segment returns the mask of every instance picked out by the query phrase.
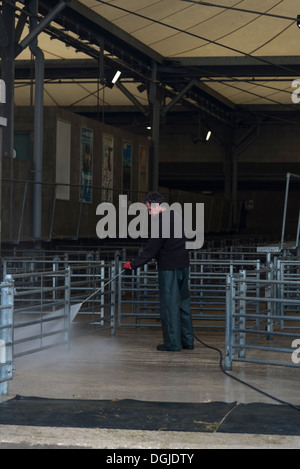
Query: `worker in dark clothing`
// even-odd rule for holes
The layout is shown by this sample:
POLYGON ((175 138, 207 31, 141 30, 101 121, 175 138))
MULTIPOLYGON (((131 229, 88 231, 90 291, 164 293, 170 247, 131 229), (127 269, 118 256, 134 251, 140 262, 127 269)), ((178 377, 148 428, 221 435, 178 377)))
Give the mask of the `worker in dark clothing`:
POLYGON ((157 346, 157 350, 164 351, 180 351, 181 347, 189 350, 194 349, 192 320, 190 306, 190 294, 188 285, 189 271, 189 256, 185 246, 186 239, 184 233, 183 223, 180 214, 165 207, 161 195, 155 192, 147 194, 145 201, 149 214, 152 216, 151 236, 148 241, 143 252, 134 260, 126 262, 123 267, 126 269, 131 269, 135 270, 155 258, 157 263, 159 278, 160 304, 160 311, 164 344, 157 346))

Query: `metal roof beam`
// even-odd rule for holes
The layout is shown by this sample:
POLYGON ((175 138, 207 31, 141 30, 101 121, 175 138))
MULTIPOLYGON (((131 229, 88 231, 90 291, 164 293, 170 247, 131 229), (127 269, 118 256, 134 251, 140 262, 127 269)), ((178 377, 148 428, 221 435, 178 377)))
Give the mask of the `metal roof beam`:
POLYGON ((26 47, 30 45, 33 40, 48 26, 52 21, 67 5, 71 0, 61 0, 37 25, 18 45, 16 48, 15 57, 17 57, 26 47))
POLYGON ((258 57, 240 56, 234 57, 189 57, 165 58, 165 66, 160 67, 161 74, 173 74, 178 77, 189 72, 191 77, 200 75, 211 77, 220 77, 224 76, 231 77, 241 77, 262 76, 266 77, 271 76, 299 76, 300 70, 300 56, 260 56, 258 57))
MULTIPOLYGON (((115 55, 118 53, 117 49, 127 53, 129 57, 131 56, 148 63, 154 60, 159 63, 163 63, 163 57, 147 46, 113 24, 100 15, 90 9, 77 0, 71 0, 70 4, 60 17, 56 21, 63 26, 71 29, 75 34, 86 33, 91 37, 97 45, 100 35, 104 38, 107 47, 110 43, 115 49, 115 55)), ((44 11, 45 7, 48 11, 53 9, 53 0, 39 0, 40 11, 44 11)))
POLYGON ((134 105, 137 108, 147 117, 149 116, 149 111, 144 108, 141 104, 126 88, 123 84, 118 81, 117 81, 116 85, 118 89, 123 92, 134 105))

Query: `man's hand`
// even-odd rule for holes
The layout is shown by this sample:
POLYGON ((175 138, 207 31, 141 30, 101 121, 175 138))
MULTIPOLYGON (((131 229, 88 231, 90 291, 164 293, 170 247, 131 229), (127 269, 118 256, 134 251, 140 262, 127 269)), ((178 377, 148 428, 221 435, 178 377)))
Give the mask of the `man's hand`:
POLYGON ((126 269, 131 270, 131 261, 127 261, 123 266, 123 269, 126 269))

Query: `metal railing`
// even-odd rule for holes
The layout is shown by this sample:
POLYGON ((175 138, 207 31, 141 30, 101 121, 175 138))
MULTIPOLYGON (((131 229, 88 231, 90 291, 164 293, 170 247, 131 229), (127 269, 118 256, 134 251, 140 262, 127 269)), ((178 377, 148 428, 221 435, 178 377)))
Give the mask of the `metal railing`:
POLYGON ((7 394, 8 388, 8 382, 12 377, 12 372, 15 358, 44 350, 52 347, 63 346, 67 352, 70 347, 71 339, 79 335, 99 331, 109 330, 112 335, 115 331, 116 294, 117 290, 115 275, 115 261, 70 260, 56 256, 52 258, 20 258, 4 263, 5 280, 1 286, 0 347, 0 393, 7 394), (109 280, 110 286, 104 288, 109 280))
MULTIPOLYGON (((102 292, 99 288, 102 285, 109 279, 114 277, 115 273, 115 259, 106 261, 93 259, 99 255, 97 252, 95 256, 91 253, 81 252, 74 252, 74 256, 69 253, 61 252, 61 255, 32 257, 19 257, 3 259, 3 274, 9 273, 19 280, 15 287, 19 290, 36 288, 37 294, 43 290, 43 285, 35 282, 35 276, 47 271, 52 279, 52 295, 53 299, 57 299, 57 290, 60 281, 57 274, 59 272, 68 270, 70 278, 70 303, 84 304, 80 309, 80 316, 81 322, 77 319, 76 323, 84 324, 88 324, 94 328, 99 328, 105 324, 106 328, 110 327, 114 333, 115 322, 116 288, 113 281, 109 288, 105 288, 102 292), (84 299, 97 290, 100 290, 87 302, 84 299)), ((119 260, 119 252, 115 252, 114 257, 119 260)), ((33 307, 31 298, 29 302, 29 307, 33 307)))
POLYGON ((71 299, 70 278, 70 269, 68 268, 55 271, 51 270, 45 271, 35 271, 24 273, 14 273, 13 277, 14 281, 13 329, 13 358, 32 353, 60 345, 64 345, 68 350, 70 341, 70 303, 71 299))
POLYGON ((72 302, 81 305, 79 318, 75 324, 80 327, 81 334, 84 326, 88 332, 99 330, 110 330, 111 334, 115 334, 115 322, 117 295, 116 278, 115 280, 116 272, 115 261, 106 262, 104 261, 90 261, 85 263, 73 263, 67 262, 71 270, 71 288, 72 302), (109 286, 105 285, 109 282, 109 286))
MULTIPOLYGON (((260 260, 228 259, 191 259, 189 284, 191 299, 191 307, 194 327, 215 328, 225 327, 226 311, 226 274, 237 272, 242 268, 246 268, 257 276, 260 271, 260 260)), ((158 274, 155 265, 150 263, 134 271, 125 272, 120 275, 118 286, 118 326, 155 326, 160 325, 158 274)))
MULTIPOLYGON (((300 281, 300 260, 284 259, 275 259, 274 272, 276 279, 283 282, 279 283, 277 287, 277 294, 276 292, 278 298, 285 298, 299 300, 294 303, 287 304, 283 302, 278 303, 277 307, 278 311, 282 316, 285 314, 295 314, 300 313, 299 304, 300 306, 300 291, 299 287, 294 283, 300 281)), ((281 329, 288 329, 290 326, 283 319, 281 322, 281 329)))
POLYGON ((299 299, 300 285, 300 280, 284 280, 276 279, 272 268, 268 278, 251 278, 246 271, 242 271, 238 274, 227 276, 226 291, 226 320, 225 343, 225 370, 231 370, 233 361, 289 366, 294 367, 300 366, 298 361, 293 359, 293 341, 300 338, 298 330, 300 325, 300 303, 299 299), (258 305, 260 309, 252 310, 252 305, 258 305), (289 294, 293 290, 293 297, 289 294))
MULTIPOLYGON (((13 358, 58 345, 70 346, 70 338, 79 334, 107 330, 114 334, 118 315, 118 326, 160 326, 158 275, 156 266, 150 263, 135 271, 121 272, 123 262, 138 252, 139 246, 118 246, 105 251, 94 249, 66 249, 33 253, 24 257, 16 255, 2 259, 4 281, 1 287, 0 385, 12 377, 13 358), (73 318, 73 305, 80 305, 73 318), (8 286, 10 293, 5 293, 8 286)), ((300 279, 300 260, 293 257, 284 258, 270 253, 256 253, 252 246, 243 249, 239 246, 228 249, 225 245, 217 249, 213 246, 212 250, 191 253, 190 272, 190 288, 193 323, 195 327, 210 328, 222 328, 225 332, 225 343, 226 366, 229 370, 233 361, 252 361, 256 363, 286 364, 290 366, 298 366, 294 362, 282 360, 282 352, 292 354, 291 342, 299 337, 300 279), (273 352, 276 356, 280 353, 280 359, 271 360, 268 355, 273 352)))
MULTIPOLYGON (((291 178, 293 178, 300 179, 300 175, 296 174, 293 174, 288 172, 286 175, 286 186, 284 204, 283 218, 282 222, 281 241, 280 245, 281 249, 283 249, 285 236, 286 222, 287 218, 288 200, 290 186, 290 182, 291 178)), ((297 248, 299 247, 300 225, 300 210, 299 206, 296 208, 298 212, 297 232, 296 233, 295 247, 297 248)))
MULTIPOLYGON (((81 184, 65 184, 46 181, 42 182, 2 178, 3 209, 2 218, 2 238, 17 245, 22 241, 38 241, 36 236, 32 232, 32 222, 37 223, 41 232, 40 239, 46 241, 57 239, 79 240, 81 238, 96 238, 96 227, 99 217, 96 213, 97 206, 103 202, 112 202, 116 208, 119 204, 119 196, 124 194, 123 188, 106 188, 102 186, 89 186, 88 188, 92 196, 89 201, 85 200, 84 195, 86 186, 81 184), (33 208, 34 192, 37 186, 42 193, 43 209, 37 220, 33 216, 33 208), (61 196, 60 189, 66 189, 67 195, 61 196)), ((237 200, 226 200, 222 197, 208 196, 197 194, 195 200, 205 204, 204 233, 230 233, 238 229, 233 221, 232 213, 236 212, 238 220, 242 202, 237 200)), ((170 189, 162 189, 161 192, 167 202, 171 204, 175 201, 182 204, 186 202, 186 193, 170 189)), ((131 190, 125 192, 129 203, 144 201, 145 191, 131 190)))
MULTIPOLYGON (((117 207, 119 195, 123 195, 123 190, 119 188, 105 188, 101 186, 88 186, 92 195, 91 200, 87 202, 84 197, 86 186, 81 184, 63 184, 51 182, 42 182, 2 178, 3 207, 2 220, 2 238, 18 244, 22 241, 38 241, 32 232, 33 215, 32 210, 35 188, 39 187, 43 195, 43 211, 38 222, 41 226, 41 239, 48 241, 55 239, 69 239, 76 240, 87 237, 96 237, 96 226, 99 218, 96 214, 96 208, 102 201, 113 202, 117 207), (68 189, 68 195, 66 199, 58 196, 60 188, 68 189)), ((144 200, 145 191, 130 190, 127 194, 129 201, 134 202, 144 200)))

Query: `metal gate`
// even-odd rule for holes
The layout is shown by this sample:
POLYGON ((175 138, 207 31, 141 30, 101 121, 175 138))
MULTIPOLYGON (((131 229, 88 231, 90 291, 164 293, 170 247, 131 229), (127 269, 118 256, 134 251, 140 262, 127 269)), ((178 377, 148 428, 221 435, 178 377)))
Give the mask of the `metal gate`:
POLYGON ((267 278, 251 278, 246 271, 241 271, 238 275, 227 275, 225 353, 225 370, 231 370, 234 361, 280 365, 292 367, 300 367, 296 346, 300 344, 300 336, 299 332, 300 322, 300 279, 281 280, 276 278, 275 270, 271 268, 268 273, 267 278), (253 309, 253 305, 259 307, 253 309))
POLYGON ((113 334, 115 330, 115 308, 116 302, 115 261, 73 261, 61 259, 56 256, 55 259, 42 260, 34 259, 17 259, 9 267, 13 273, 4 275, 5 280, 1 286, 0 349, 0 396, 8 393, 8 382, 13 376, 14 359, 21 356, 30 354, 53 347, 62 346, 69 351, 71 338, 83 334, 97 331, 108 330, 113 334), (112 280, 108 288, 103 288, 108 280, 112 280))
MULTIPOLYGON (((226 276, 237 272, 242 268, 247 268, 255 277, 260 271, 261 265, 260 260, 236 259, 191 259, 189 284, 191 299, 191 308, 194 326, 206 328, 225 328, 226 312, 226 276)), ((159 299, 158 274, 155 265, 150 263, 134 271, 126 271, 120 275, 118 285, 118 326, 160 326, 159 299)))

